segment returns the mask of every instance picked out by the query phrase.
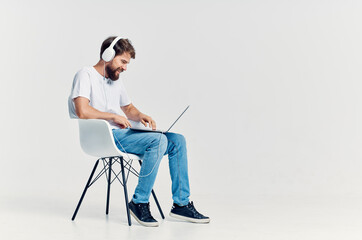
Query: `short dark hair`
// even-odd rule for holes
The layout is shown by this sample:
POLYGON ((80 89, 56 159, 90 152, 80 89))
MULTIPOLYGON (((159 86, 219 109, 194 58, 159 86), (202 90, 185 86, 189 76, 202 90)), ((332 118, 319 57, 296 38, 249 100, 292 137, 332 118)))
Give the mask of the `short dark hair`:
MULTIPOLYGON (((114 46, 115 54, 116 52, 115 56, 120 55, 121 55, 125 52, 129 53, 131 57, 131 58, 135 59, 135 50, 131 43, 131 41, 127 39, 120 39, 114 46)), ((108 48, 116 37, 117 36, 112 36, 103 41, 100 52, 100 57, 102 60, 102 55, 105 50, 106 49, 108 48)))

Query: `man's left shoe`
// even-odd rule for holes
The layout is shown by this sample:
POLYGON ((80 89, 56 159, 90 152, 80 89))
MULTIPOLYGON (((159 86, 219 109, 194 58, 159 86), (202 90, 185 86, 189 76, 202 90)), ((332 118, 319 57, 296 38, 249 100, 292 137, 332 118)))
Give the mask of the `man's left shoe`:
POLYGON ((195 223, 208 223, 210 222, 210 218, 203 215, 196 210, 193 204, 193 202, 189 202, 188 205, 182 206, 180 206, 174 203, 170 213, 169 215, 172 217, 179 219, 184 220, 195 223))
POLYGON ((148 227, 158 227, 159 225, 157 221, 153 218, 150 211, 150 207, 149 203, 139 203, 137 204, 132 201, 134 200, 131 200, 129 204, 129 206, 130 214, 142 225, 148 227))

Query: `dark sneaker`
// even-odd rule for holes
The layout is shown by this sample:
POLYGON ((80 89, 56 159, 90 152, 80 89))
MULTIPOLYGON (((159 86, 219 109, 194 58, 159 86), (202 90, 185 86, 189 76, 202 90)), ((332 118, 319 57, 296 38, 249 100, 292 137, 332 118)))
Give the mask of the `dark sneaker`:
POLYGON ((129 204, 130 212, 131 215, 142 225, 149 227, 155 227, 159 226, 158 222, 153 218, 150 211, 150 207, 149 203, 143 203, 135 204, 132 200, 129 204))
POLYGON ((189 221, 195 223, 208 223, 210 222, 210 218, 203 215, 198 212, 195 208, 193 204, 193 202, 189 202, 188 205, 184 206, 178 206, 178 205, 174 203, 170 213, 169 215, 172 217, 177 218, 183 220, 189 221))

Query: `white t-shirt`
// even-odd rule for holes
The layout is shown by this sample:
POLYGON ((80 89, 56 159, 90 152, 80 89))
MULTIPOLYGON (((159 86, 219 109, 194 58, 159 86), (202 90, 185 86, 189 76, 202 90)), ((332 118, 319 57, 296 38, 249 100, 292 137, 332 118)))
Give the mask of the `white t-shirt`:
MULTIPOLYGON (((90 100, 90 106, 100 111, 104 112, 108 112, 124 116, 121 107, 129 105, 131 101, 128 95, 121 79, 114 81, 108 78, 104 79, 102 75, 92 66, 84 67, 77 72, 74 78, 71 92, 68 101, 69 114, 71 118, 78 118, 78 117, 75 111, 75 107, 73 99, 80 96, 86 98, 90 100)), ((120 128, 111 121, 109 121, 113 128, 120 128)))

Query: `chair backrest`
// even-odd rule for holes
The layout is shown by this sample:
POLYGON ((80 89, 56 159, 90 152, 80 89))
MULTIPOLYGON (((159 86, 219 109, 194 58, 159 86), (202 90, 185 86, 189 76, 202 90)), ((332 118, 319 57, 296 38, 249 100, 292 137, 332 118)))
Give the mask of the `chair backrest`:
POLYGON ((79 131, 80 143, 82 148, 85 153, 99 158, 106 157, 121 156, 125 154, 119 151, 114 141, 113 134, 110 125, 106 120, 96 119, 78 119, 79 127, 79 131))

